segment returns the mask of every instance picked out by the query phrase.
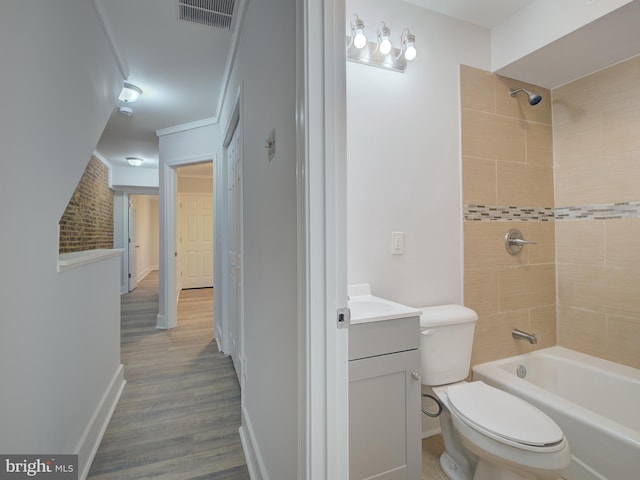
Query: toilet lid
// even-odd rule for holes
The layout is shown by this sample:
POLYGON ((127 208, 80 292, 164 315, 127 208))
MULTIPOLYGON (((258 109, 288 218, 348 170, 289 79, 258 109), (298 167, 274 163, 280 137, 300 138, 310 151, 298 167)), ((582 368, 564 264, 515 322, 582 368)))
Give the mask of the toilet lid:
POLYGON ((453 411, 471 427, 520 444, 539 447, 559 443, 563 438, 563 432, 553 420, 536 407, 513 395, 490 386, 479 381, 451 386, 447 391, 450 406, 453 411))

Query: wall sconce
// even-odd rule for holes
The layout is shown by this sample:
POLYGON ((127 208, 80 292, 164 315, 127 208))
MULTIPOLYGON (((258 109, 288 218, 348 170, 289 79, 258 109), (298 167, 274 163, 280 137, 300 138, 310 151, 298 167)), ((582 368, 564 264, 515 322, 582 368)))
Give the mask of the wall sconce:
POLYGON ((118 99, 126 103, 134 103, 142 93, 142 90, 138 87, 132 84, 125 82, 118 99))
POLYGON ((351 35, 347 37, 347 60, 368 65, 375 66, 400 72, 404 72, 407 67, 407 62, 415 59, 417 52, 415 46, 415 36, 406 28, 401 32, 401 48, 394 48, 391 39, 391 30, 384 22, 380 22, 377 32, 377 38, 375 42, 369 42, 364 31, 365 26, 363 21, 354 13, 351 25, 351 35))
POLYGON ((129 165, 134 166, 136 167, 141 165, 142 164, 144 160, 142 158, 136 157, 126 157, 126 159, 129 165))

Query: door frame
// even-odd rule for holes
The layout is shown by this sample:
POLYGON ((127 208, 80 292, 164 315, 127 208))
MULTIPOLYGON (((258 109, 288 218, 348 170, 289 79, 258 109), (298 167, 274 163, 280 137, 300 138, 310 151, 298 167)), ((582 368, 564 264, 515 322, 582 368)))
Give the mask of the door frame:
POLYGON ((221 351, 232 356, 236 370, 238 374, 242 393, 244 389, 245 380, 244 343, 244 316, 243 312, 244 300, 244 263, 243 192, 242 184, 243 160, 243 127, 241 114, 243 101, 243 89, 241 85, 237 92, 232 112, 222 132, 222 144, 224 161, 219 161, 215 176, 220 193, 218 203, 220 207, 219 215, 224 232, 217 228, 216 245, 221 244, 219 259, 220 269, 217 274, 221 276, 221 281, 213 280, 219 285, 226 285, 228 291, 219 292, 215 306, 216 310, 214 316, 221 320, 216 323, 216 338, 221 351), (239 239, 240 253, 239 263, 240 267, 240 281, 236 301, 238 305, 237 317, 237 324, 233 325, 230 316, 230 289, 236 287, 228 282, 229 261, 228 252, 231 245, 228 233, 230 225, 230 205, 227 193, 228 185, 228 167, 227 150, 237 130, 239 138, 239 147, 236 153, 239 158, 238 164, 241 172, 240 198, 238 212, 239 239), (235 352, 232 347, 232 328, 235 335, 235 352))
MULTIPOLYGON (((156 329, 170 329, 177 327, 177 301, 179 293, 178 289, 176 257, 178 251, 177 236, 177 213, 178 203, 177 180, 177 167, 212 161, 215 169, 216 161, 216 153, 211 153, 198 156, 171 159, 161 163, 159 170, 160 193, 159 198, 160 235, 159 250, 160 273, 159 278, 159 310, 157 316, 156 329)), ((214 232, 217 230, 214 217, 214 232)), ((214 188, 213 196, 215 200, 216 193, 214 188)))
POLYGON ((348 328, 337 328, 337 310, 347 307, 346 234, 346 61, 345 34, 345 0, 305 0, 297 4, 297 74, 296 113, 298 196, 298 313, 301 319, 298 340, 299 426, 298 477, 310 480, 349 480, 348 395, 348 328))

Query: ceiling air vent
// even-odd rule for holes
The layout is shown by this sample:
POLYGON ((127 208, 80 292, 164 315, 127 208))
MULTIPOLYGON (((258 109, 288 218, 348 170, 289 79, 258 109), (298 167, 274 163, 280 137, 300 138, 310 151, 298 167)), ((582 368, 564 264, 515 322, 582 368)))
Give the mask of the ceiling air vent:
POLYGON ((226 30, 231 30, 233 13, 235 0, 179 0, 180 19, 226 30))

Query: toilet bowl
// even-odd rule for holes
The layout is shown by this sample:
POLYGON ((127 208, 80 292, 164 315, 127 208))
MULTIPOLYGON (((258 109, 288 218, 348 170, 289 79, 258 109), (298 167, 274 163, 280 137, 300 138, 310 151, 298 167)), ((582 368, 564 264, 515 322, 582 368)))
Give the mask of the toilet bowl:
MULTIPOLYGON (((568 444, 561 430, 554 421, 537 408, 515 396, 480 382, 461 382, 432 389, 449 414, 454 433, 459 438, 461 445, 476 457, 472 476, 451 477, 455 480, 470 478, 477 480, 507 480, 534 479, 555 480, 559 478, 570 462, 570 452, 568 444)), ((456 464, 445 457, 446 464, 442 465, 444 471, 456 470, 456 464)))
POLYGON ((568 443, 562 431, 552 419, 534 406, 515 396, 478 381, 472 382, 465 381, 469 371, 471 348, 477 315, 470 309, 457 305, 421 308, 421 351, 423 384, 430 386, 443 407, 440 422, 445 450, 440 459, 443 471, 452 480, 557 480, 570 463, 571 459, 568 443))

